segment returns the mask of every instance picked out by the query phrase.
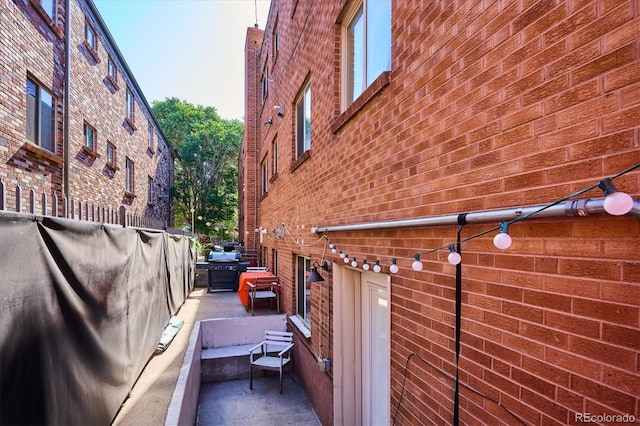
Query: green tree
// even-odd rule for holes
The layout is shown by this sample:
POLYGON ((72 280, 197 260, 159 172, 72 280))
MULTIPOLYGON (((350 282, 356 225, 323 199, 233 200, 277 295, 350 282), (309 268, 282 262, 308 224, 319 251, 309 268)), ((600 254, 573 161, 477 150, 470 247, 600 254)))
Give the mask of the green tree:
MULTIPOLYGON (((213 107, 196 106, 176 98, 168 98, 163 101, 153 102, 152 109, 170 143, 175 147, 180 158, 175 168, 173 192, 176 224, 190 225, 193 218, 197 232, 209 235, 216 234, 214 229, 217 225, 222 230, 234 227, 237 220, 237 159, 244 126, 240 120, 223 120, 213 107)), ((216 231, 223 237, 223 231, 216 231)))

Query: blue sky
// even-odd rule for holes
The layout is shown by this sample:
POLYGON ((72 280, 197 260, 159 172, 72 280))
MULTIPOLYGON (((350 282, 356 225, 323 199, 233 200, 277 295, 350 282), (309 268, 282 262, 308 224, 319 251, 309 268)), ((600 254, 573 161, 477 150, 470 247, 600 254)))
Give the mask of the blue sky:
POLYGON ((252 27, 256 21, 256 9, 259 28, 264 29, 271 0, 93 0, 97 7, 148 102, 174 97, 198 105, 215 107, 223 119, 244 119, 244 49, 247 27, 252 27))

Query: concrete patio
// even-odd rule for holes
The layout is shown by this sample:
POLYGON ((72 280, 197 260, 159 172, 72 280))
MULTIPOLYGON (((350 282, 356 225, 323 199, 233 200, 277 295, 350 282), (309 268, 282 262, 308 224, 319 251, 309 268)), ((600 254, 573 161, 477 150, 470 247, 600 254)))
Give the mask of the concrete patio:
MULTIPOLYGON (((178 378, 193 327, 196 321, 215 318, 234 318, 251 316, 245 310, 235 292, 225 292, 207 293, 205 288, 197 286, 176 315, 184 321, 183 327, 165 352, 151 358, 113 422, 114 425, 155 425, 165 424, 167 412, 178 378)), ((254 390, 249 390, 249 380, 237 380, 202 384, 200 388, 197 425, 320 425, 317 417, 298 381, 292 381, 289 374, 285 373, 284 394, 280 395, 278 378, 274 376, 263 377, 259 372, 256 381, 254 377, 254 390)), ((256 309, 255 315, 272 315, 274 311, 265 306, 256 309)))

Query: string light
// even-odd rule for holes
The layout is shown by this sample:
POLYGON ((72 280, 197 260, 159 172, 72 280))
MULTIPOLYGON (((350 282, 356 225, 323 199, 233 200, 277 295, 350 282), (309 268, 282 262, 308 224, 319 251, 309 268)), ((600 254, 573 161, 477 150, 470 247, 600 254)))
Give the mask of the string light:
POLYGON ((448 262, 455 265, 459 264, 461 261, 461 254, 457 253, 453 244, 448 244, 448 248, 450 252, 448 256, 448 262))
POLYGON ((605 197, 603 205, 606 212, 612 215, 616 215, 617 216, 627 214, 633 207, 633 198, 624 192, 619 192, 609 178, 605 178, 597 184, 603 190, 605 197))
POLYGON ((420 260, 420 254, 415 254, 414 257, 414 261, 412 264, 412 269, 415 271, 420 271, 423 269, 423 265, 421 261, 420 260))
POLYGON ((512 239, 508 233, 508 222, 501 222, 499 226, 500 226, 500 233, 494 237, 493 242, 496 248, 504 250, 510 247, 512 243, 512 239))
MULTIPOLYGON (((618 191, 611 181, 640 167, 640 163, 638 163, 612 177, 603 179, 595 184, 568 195, 508 222, 502 222, 496 227, 481 232, 458 241, 458 244, 484 236, 499 229, 499 233, 492 239, 495 247, 501 250, 509 248, 512 244, 512 239, 508 232, 509 225, 529 218, 561 203, 579 196, 596 188, 600 188, 604 193, 603 209, 609 214, 616 216, 624 215, 631 211, 634 207, 635 202, 632 197, 625 193, 618 191)), ((453 243, 422 253, 423 255, 445 249, 449 250, 448 258, 449 263, 456 265, 461 262, 461 256, 456 250, 453 243)), ((373 268, 367 260, 363 258, 362 269, 366 271, 373 269, 377 274, 382 270, 379 259, 375 260, 373 268)), ((345 263, 357 268, 357 257, 350 259, 349 255, 340 250, 339 257, 343 259, 345 263)), ((420 271, 424 268, 420 259, 421 253, 416 253, 411 266, 414 271, 420 271)), ((399 272, 399 268, 396 258, 391 258, 390 273, 395 274, 399 272)), ((334 255, 338 251, 336 246, 325 233, 319 241, 325 238, 334 255)), ((305 246, 299 243, 290 235, 291 239, 302 248, 313 245, 318 242, 305 246)), ((254 231, 266 233, 266 229, 260 227, 254 231)), ((283 223, 282 228, 288 233, 283 223)))

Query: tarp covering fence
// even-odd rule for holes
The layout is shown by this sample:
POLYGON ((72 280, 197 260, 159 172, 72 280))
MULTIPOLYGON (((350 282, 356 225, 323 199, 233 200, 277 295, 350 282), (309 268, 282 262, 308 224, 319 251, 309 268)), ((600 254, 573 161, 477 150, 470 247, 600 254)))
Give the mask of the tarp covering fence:
POLYGON ((193 287, 195 271, 193 254, 187 237, 170 235, 164 232, 65 219, 1 213, 0 218, 0 424, 103 425, 110 423, 155 349, 171 316, 176 313, 193 287))

